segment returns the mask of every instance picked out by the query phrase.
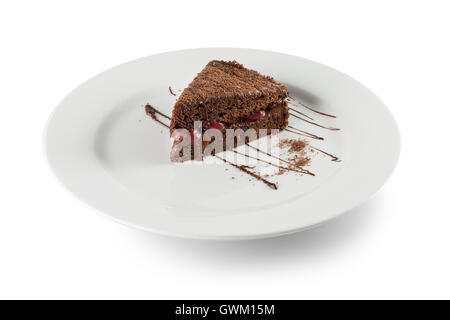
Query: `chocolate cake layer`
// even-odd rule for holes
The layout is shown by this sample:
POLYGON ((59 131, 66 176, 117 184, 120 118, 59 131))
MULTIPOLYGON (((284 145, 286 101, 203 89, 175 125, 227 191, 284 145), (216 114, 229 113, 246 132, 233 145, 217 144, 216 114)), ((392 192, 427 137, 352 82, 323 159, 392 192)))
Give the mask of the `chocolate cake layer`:
POLYGON ((226 128, 235 129, 242 128, 244 131, 251 128, 258 130, 259 129, 268 129, 268 133, 270 133, 270 129, 277 129, 282 130, 287 127, 288 122, 289 112, 288 105, 286 101, 282 101, 281 103, 275 103, 268 106, 265 110, 265 115, 258 120, 254 121, 249 121, 245 119, 239 119, 226 128))
POLYGON ((280 103, 287 97, 287 87, 270 77, 262 75, 256 71, 244 68, 240 63, 213 60, 204 68, 181 94, 175 105, 172 113, 171 132, 177 128, 184 128, 192 131, 194 121, 202 121, 204 128, 208 128, 210 124, 218 122, 231 124, 240 119, 244 119, 266 108, 271 104, 280 103))
MULTIPOLYGON (((287 102, 283 101, 282 103, 277 103, 269 105, 264 112, 264 116, 255 121, 251 121, 243 119, 239 120, 232 124, 226 125, 221 131, 223 135, 223 147, 221 151, 229 150, 245 143, 264 136, 273 133, 273 129, 284 130, 288 124, 288 117, 289 115, 287 102), (241 129, 245 132, 250 129, 254 129, 257 135, 247 135, 240 139, 233 136, 233 144, 227 146, 227 129, 241 129), (262 128, 265 131, 261 131, 262 128)), ((172 153, 171 158, 172 161, 182 161, 195 159, 194 154, 194 148, 192 143, 191 148, 191 154, 189 159, 179 160, 183 157, 180 154, 172 153)), ((202 141, 202 153, 209 144, 209 142, 202 141)), ((213 152, 214 155, 217 152, 213 152)))

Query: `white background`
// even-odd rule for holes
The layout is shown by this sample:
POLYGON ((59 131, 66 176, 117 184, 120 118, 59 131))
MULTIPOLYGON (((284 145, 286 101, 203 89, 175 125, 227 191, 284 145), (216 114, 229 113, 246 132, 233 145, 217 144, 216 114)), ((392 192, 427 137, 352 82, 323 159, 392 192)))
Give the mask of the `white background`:
POLYGON ((450 228, 449 191, 450 71, 450 9, 448 1, 190 1, 79 1, 2 1, 0 7, 0 298, 349 298, 450 298, 450 228), (108 68, 139 57, 172 50, 214 46, 250 47, 294 54, 326 64, 350 75, 372 89, 391 109, 398 122, 402 137, 402 152, 397 169, 386 185, 368 203, 319 228, 294 235, 258 241, 226 242, 183 240, 136 231, 102 218, 62 188, 48 169, 42 151, 42 136, 46 121, 56 104, 73 88, 88 78, 108 68))

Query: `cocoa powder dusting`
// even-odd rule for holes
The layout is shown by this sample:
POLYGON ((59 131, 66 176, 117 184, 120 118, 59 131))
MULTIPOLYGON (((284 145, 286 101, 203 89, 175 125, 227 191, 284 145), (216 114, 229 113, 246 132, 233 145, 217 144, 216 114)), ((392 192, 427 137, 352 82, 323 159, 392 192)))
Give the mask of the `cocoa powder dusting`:
MULTIPOLYGON (((287 159, 289 163, 288 167, 291 169, 301 169, 305 166, 309 165, 311 159, 308 155, 308 142, 304 140, 300 139, 284 139, 279 141, 279 148, 287 148, 287 152, 288 154, 287 159)), ((281 170, 279 174, 284 174, 281 170)))
POLYGON ((288 152, 299 152, 303 151, 307 144, 307 142, 303 140, 299 139, 284 139, 280 141, 280 147, 289 147, 288 152))

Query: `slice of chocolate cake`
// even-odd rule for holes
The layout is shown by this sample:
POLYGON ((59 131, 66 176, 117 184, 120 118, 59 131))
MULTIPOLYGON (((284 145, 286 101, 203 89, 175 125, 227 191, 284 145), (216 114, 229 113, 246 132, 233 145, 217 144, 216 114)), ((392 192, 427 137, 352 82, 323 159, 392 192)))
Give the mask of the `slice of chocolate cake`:
MULTIPOLYGON (((213 60, 201 71, 181 94, 173 109, 170 127, 171 137, 175 139, 171 157, 172 161, 181 161, 193 158, 194 148, 190 148, 193 154, 188 157, 182 155, 180 145, 182 141, 201 139, 203 133, 209 129, 218 129, 224 136, 224 146, 226 140, 225 136, 230 129, 240 129, 244 130, 255 129, 256 133, 256 138, 265 134, 270 134, 271 129, 284 129, 287 125, 289 113, 286 99, 288 95, 287 87, 270 77, 262 75, 256 71, 248 69, 235 61, 231 62, 213 60), (201 120, 201 129, 194 128, 194 123, 201 120)), ((205 149, 209 142, 202 142, 201 150, 205 149)), ((246 141, 235 141, 234 146, 244 143, 246 141)))

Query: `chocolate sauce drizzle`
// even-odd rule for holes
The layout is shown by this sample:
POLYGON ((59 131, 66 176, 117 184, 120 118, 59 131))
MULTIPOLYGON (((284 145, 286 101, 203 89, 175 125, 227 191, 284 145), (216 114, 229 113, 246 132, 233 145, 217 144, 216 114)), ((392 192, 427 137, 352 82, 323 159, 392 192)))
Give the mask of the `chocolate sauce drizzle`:
POLYGON ((174 95, 172 96, 176 96, 176 95, 172 90, 171 86, 168 87, 169 89, 170 94, 174 95))
POLYGON ((321 115, 333 118, 337 118, 335 117, 337 116, 329 114, 321 112, 310 107, 306 105, 301 102, 298 102, 300 105, 306 108, 311 111, 321 115))
MULTIPOLYGON (((274 190, 278 189, 277 185, 267 180, 260 175, 249 170, 253 168, 245 165, 238 165, 216 155, 213 155, 216 157, 245 173, 264 183, 274 190)), ((267 161, 241 153, 235 150, 232 150, 236 153, 268 164, 279 168, 285 170, 308 174, 315 177, 315 174, 301 167, 297 167, 296 169, 277 165, 268 161, 267 161)), ((146 113, 155 121, 167 128, 171 128, 169 126, 157 118, 157 114, 169 120, 172 119, 149 104, 145 106, 146 113)), ((318 140, 324 140, 324 138, 316 135, 296 128, 291 126, 287 126, 293 130, 285 129, 286 131, 318 140)), ((322 128, 330 130, 341 130, 338 128, 326 127, 311 121, 309 121, 291 113, 289 114, 299 119, 322 128)), ((260 152, 277 159, 282 162, 292 166, 293 164, 285 160, 270 154, 246 143, 246 145, 260 152)), ((310 146, 311 148, 328 156, 331 157, 332 161, 338 162, 342 161, 339 158, 316 147, 310 146)), ((304 107, 312 111, 325 116, 336 118, 336 116, 323 113, 313 109, 299 102, 304 107)), ((302 115, 312 120, 312 118, 295 109, 289 108, 289 109, 302 115)), ((171 87, 169 85, 169 91, 172 95, 177 96, 173 92, 171 87)), ((288 97, 295 101, 292 97, 288 97)))
POLYGON ((157 118, 156 114, 158 114, 170 120, 172 119, 159 111, 155 108, 149 104, 148 103, 145 107, 146 113, 154 120, 167 128, 171 128, 169 126, 161 121, 157 118))
MULTIPOLYGON (((246 143, 246 145, 255 150, 262 153, 274 158, 282 162, 292 166, 295 166, 295 164, 268 153, 256 147, 249 145, 251 144, 246 143)), ((293 169, 282 166, 278 166, 279 168, 291 171, 294 171, 302 173, 312 175, 310 176, 315 176, 315 174, 301 167, 297 167, 297 169, 293 169)), ((265 162, 265 161, 258 158, 256 158, 257 160, 265 162)), ((275 166, 277 166, 277 165, 270 163, 271 164, 275 166)))
POLYGON ((290 110, 296 112, 302 115, 311 120, 315 120, 313 118, 295 109, 291 108, 288 109, 290 110))
POLYGON ((311 121, 305 119, 291 113, 290 114, 290 115, 301 120, 316 126, 329 130, 335 131, 339 131, 341 129, 332 127, 327 127, 311 121))
POLYGON ((267 185, 271 188, 275 190, 279 189, 278 188, 276 184, 271 182, 267 180, 261 176, 247 169, 248 167, 249 166, 238 165, 234 163, 230 162, 223 158, 216 155, 214 156, 220 159, 226 163, 229 164, 243 172, 247 173, 248 174, 258 180, 261 181, 267 185))
MULTIPOLYGON (((255 173, 250 171, 251 167, 244 165, 238 165, 230 162, 216 155, 213 155, 225 162, 231 165, 248 174, 258 180, 261 181, 273 189, 276 190, 278 189, 277 185, 265 179, 261 176, 255 173)), ((156 113, 170 120, 171 118, 159 111, 155 108, 149 104, 148 103, 145 107, 146 113, 155 121, 167 128, 171 128, 156 117, 156 113)))
POLYGON ((287 127, 293 130, 285 129, 285 130, 292 133, 307 137, 318 140, 324 140, 324 138, 314 134, 308 132, 303 130, 301 130, 291 126, 289 126, 287 127), (291 131, 294 130, 296 131, 291 131))
MULTIPOLYGON (((321 112, 313 108, 306 105, 300 101, 298 101, 298 104, 306 108, 311 111, 321 115, 329 117, 336 118, 336 116, 334 115, 329 114, 321 112)), ((294 98, 288 95, 288 99, 292 100, 293 101, 297 101, 294 98)), ((291 103, 293 105, 297 105, 292 103, 291 103)))
POLYGON ((310 146, 311 148, 324 154, 330 157, 331 157, 332 161, 337 162, 341 162, 341 160, 336 156, 326 152, 318 148, 311 146, 310 146))
MULTIPOLYGON (((259 158, 255 157, 239 152, 235 150, 232 150, 234 153, 242 155, 246 157, 251 158, 264 163, 268 164, 272 166, 277 167, 280 169, 285 170, 302 173, 308 173, 307 171, 301 168, 297 169, 290 168, 282 166, 272 163, 268 161, 263 160, 259 158)), ((311 174, 310 172, 309 174, 311 174)))

